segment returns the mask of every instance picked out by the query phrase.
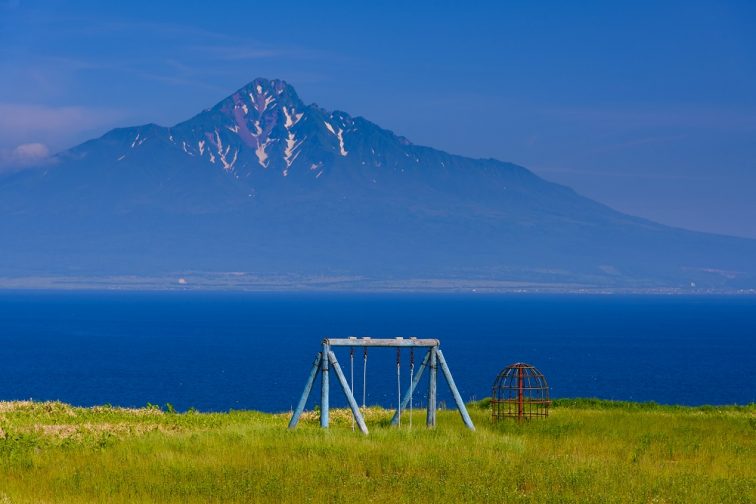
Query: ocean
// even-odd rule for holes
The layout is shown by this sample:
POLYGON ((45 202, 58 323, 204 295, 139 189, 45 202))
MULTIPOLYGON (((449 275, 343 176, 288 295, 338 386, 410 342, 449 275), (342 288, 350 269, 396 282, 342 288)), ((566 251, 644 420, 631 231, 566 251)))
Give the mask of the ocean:
MULTIPOLYGON (((590 397, 687 405, 748 403, 756 401, 756 297, 731 297, 423 294, 372 294, 53 292, 0 292, 0 400, 58 400, 78 405, 110 404, 119 406, 172 405, 179 410, 225 411, 231 409, 288 411, 297 401, 323 337, 370 336, 374 338, 414 337, 439 339, 455 381, 465 401, 486 397, 499 370, 518 360, 536 365, 548 379, 552 397, 590 397)), ((371 349, 368 354, 367 403, 395 407, 397 399, 396 351, 392 349, 371 349)), ((362 387, 362 348, 355 348, 355 389, 360 403, 362 387)), ((404 391, 409 381, 409 350, 401 352, 400 383, 404 391)), ((351 371, 349 348, 336 351, 347 377, 351 371)), ((345 405, 342 393, 332 378, 331 405, 345 405)), ((452 405, 446 384, 439 374, 439 400, 452 405)), ((424 405, 425 381, 419 386, 415 407, 424 405)), ((315 392, 308 408, 320 398, 315 392)), ((422 353, 414 355, 418 367, 422 353)))

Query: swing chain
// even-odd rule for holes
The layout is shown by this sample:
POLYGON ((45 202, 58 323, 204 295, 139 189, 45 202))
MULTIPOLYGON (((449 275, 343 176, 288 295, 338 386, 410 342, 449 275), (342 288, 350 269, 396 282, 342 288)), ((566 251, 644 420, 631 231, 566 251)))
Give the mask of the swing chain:
POLYGON ((410 391, 409 404, 410 408, 409 410, 410 414, 409 419, 409 427, 411 431, 412 425, 413 401, 413 395, 414 389, 413 391, 414 371, 414 348, 410 348, 410 391))
POLYGON ((363 399, 362 404, 363 410, 366 406, 366 389, 367 367, 368 351, 367 347, 363 347, 363 399))
POLYGON ((397 346, 396 355, 397 377, 397 389, 398 399, 397 403, 398 421, 398 426, 401 427, 401 382, 400 378, 401 356, 401 348, 397 346))

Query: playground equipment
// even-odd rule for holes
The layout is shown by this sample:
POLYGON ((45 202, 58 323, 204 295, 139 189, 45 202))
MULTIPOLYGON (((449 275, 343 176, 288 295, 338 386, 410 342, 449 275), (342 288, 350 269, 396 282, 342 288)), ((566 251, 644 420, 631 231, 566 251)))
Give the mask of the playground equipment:
POLYGON ((413 394, 424 373, 425 369, 429 369, 428 397, 426 423, 427 427, 436 427, 436 402, 437 369, 439 365, 449 386, 457 407, 464 423, 471 431, 475 429, 456 386, 437 339, 400 338, 388 339, 379 339, 351 337, 347 338, 327 338, 322 341, 322 351, 316 355, 302 395, 289 423, 289 429, 295 428, 304 409, 318 373, 321 378, 320 424, 323 429, 329 427, 329 369, 333 369, 344 393, 357 425, 364 434, 368 434, 368 430, 354 396, 354 347, 363 347, 363 395, 362 406, 365 408, 368 347, 397 348, 397 380, 398 408, 391 421, 391 425, 400 425, 402 411, 409 403, 411 411, 413 394), (401 393, 401 352, 403 348, 410 348, 410 383, 403 399, 401 393), (350 347, 350 364, 351 388, 333 351, 332 347, 350 347), (416 374, 414 371, 414 351, 418 349, 428 349, 416 374))
POLYGON ((546 417, 551 403, 549 396, 549 387, 545 377, 538 369, 529 364, 519 362, 510 365, 499 373, 493 385, 491 405, 493 422, 506 417, 515 418, 519 421, 536 417, 546 417))

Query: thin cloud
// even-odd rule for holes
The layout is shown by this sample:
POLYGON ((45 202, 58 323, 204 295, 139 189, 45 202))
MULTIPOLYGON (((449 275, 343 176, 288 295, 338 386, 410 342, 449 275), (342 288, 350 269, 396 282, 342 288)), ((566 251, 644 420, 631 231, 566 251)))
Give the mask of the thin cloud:
POLYGON ((663 108, 649 108, 637 107, 633 108, 601 107, 564 107, 552 108, 539 111, 546 118, 607 125, 618 125, 624 128, 633 127, 656 127, 737 129, 756 128, 756 111, 750 110, 738 110, 719 107, 683 106, 677 107, 667 106, 663 108))
MULTIPOLYGON (((245 37, 210 30, 191 25, 169 22, 121 19, 115 20, 89 19, 85 17, 57 16, 53 23, 55 32, 68 38, 121 37, 127 34, 139 34, 140 37, 153 39, 160 42, 152 47, 157 50, 156 55, 165 54, 176 54, 177 50, 191 57, 205 57, 229 61, 287 57, 298 58, 314 58, 324 56, 318 52, 308 48, 297 46, 284 47, 271 45, 245 37)), ((143 59, 145 55, 140 55, 139 61, 143 59)))
POLYGON ((44 165, 51 163, 50 150, 46 145, 41 143, 30 143, 19 145, 12 149, 0 149, 0 173, 12 171, 16 171, 31 167, 44 165))
POLYGON ((86 129, 101 126, 122 116, 122 112, 114 110, 74 106, 63 106, 59 107, 42 105, 26 104, 0 103, 0 135, 9 135, 13 133, 41 132, 54 131, 63 128, 74 128, 86 129))
POLYGON ((126 115, 123 111, 110 109, 103 109, 75 106, 64 106, 58 107, 35 104, 24 104, 0 103, 0 137, 5 145, 12 144, 48 142, 48 139, 57 139, 63 137, 74 138, 80 133, 89 131, 111 125, 116 122, 123 119, 126 115))
POLYGON ((255 60, 283 57, 291 55, 285 50, 266 48, 251 46, 247 47, 231 46, 219 46, 210 45, 206 46, 194 46, 187 48, 191 51, 201 54, 206 57, 228 61, 255 60))
POLYGON ((596 153, 607 152, 646 145, 655 144, 662 144, 686 139, 688 135, 681 134, 677 135, 649 136, 611 144, 594 148, 592 152, 596 153))
POLYGON ((302 46, 274 46, 244 37, 204 29, 189 25, 138 20, 99 20, 95 22, 84 17, 57 16, 52 20, 45 20, 47 32, 53 34, 57 44, 42 51, 38 46, 19 44, 0 47, 0 73, 9 76, 5 83, 0 83, 0 92, 6 96, 22 96, 28 100, 31 95, 50 97, 65 96, 67 90, 74 89, 81 78, 92 72, 112 72, 170 85, 208 89, 219 92, 223 89, 210 83, 223 74, 238 75, 238 66, 228 65, 233 62, 274 61, 332 58, 328 55, 302 46), (100 51, 81 50, 75 56, 57 53, 56 47, 65 47, 68 42, 94 39, 101 40, 106 46, 130 34, 138 34, 142 44, 115 44, 115 49, 105 55, 100 51))
POLYGON ((143 20, 136 19, 132 20, 125 19, 115 20, 91 19, 81 17, 77 18, 69 18, 63 21, 70 27, 72 23, 81 24, 87 34, 109 34, 114 32, 147 34, 157 38, 191 37, 193 39, 208 39, 222 41, 229 41, 238 40, 238 38, 229 34, 205 29, 196 26, 178 23, 143 20))
POLYGON ((547 167, 531 167, 535 173, 542 174, 572 174, 587 175, 601 177, 645 179, 658 180, 712 180, 716 177, 699 175, 686 175, 663 173, 654 173, 631 171, 611 171, 591 170, 562 167, 551 168, 547 167))

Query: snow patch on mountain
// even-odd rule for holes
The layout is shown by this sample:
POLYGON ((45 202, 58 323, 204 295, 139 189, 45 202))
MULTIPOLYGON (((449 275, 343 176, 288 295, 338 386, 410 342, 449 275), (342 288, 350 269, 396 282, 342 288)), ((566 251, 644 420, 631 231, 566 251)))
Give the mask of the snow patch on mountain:
POLYGON ((284 153, 284 160, 286 164, 287 168, 289 168, 300 152, 295 150, 301 145, 304 140, 297 141, 294 133, 290 131, 287 138, 286 147, 284 153))
POLYGON ((337 138, 339 142, 339 145, 340 155, 344 157, 348 155, 348 153, 345 148, 344 143, 343 130, 339 129, 337 133, 337 138))
POLYGON ((215 129, 213 139, 209 134, 211 144, 216 147, 218 157, 225 170, 231 170, 236 161, 238 154, 238 149, 235 150, 232 160, 228 162, 228 156, 230 152, 231 146, 229 145, 224 146, 222 139, 217 129, 215 129))
POLYGON ((269 163, 268 159, 268 155, 266 149, 270 142, 267 138, 264 142, 260 143, 255 151, 259 163, 263 168, 267 168, 269 163))
POLYGON ((143 144, 148 139, 145 137, 141 137, 141 133, 139 132, 131 144, 132 149, 143 144))
POLYGON ((300 121, 304 114, 305 113, 296 113, 294 109, 292 109, 291 114, 288 109, 285 105, 282 109, 285 116, 285 123, 284 125, 287 130, 294 126, 300 121))

